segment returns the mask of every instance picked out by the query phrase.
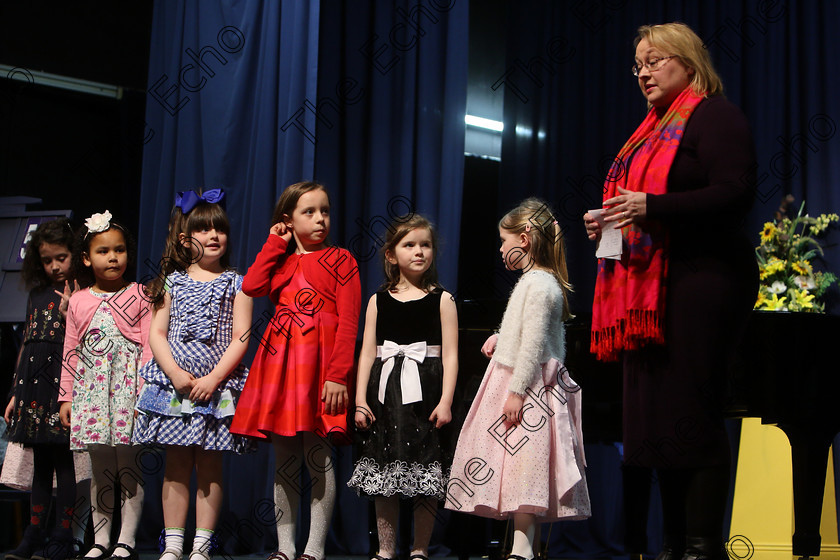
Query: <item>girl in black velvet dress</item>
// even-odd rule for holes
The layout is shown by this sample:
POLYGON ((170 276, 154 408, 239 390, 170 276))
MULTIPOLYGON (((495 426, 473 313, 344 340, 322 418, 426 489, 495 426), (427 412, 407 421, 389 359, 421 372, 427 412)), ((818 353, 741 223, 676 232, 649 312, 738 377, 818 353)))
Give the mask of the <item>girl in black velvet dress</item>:
POLYGON ((390 560, 396 554, 396 528, 400 497, 414 498, 414 541, 410 557, 427 560, 429 542, 439 501, 444 497, 456 434, 451 434, 452 402, 457 372, 457 314, 453 298, 437 284, 435 261, 436 244, 431 224, 421 216, 414 215, 396 220, 391 226, 384 248, 386 285, 371 297, 367 308, 357 384, 355 423, 360 432, 359 458, 348 486, 375 499, 379 550, 374 556, 379 560, 390 560))

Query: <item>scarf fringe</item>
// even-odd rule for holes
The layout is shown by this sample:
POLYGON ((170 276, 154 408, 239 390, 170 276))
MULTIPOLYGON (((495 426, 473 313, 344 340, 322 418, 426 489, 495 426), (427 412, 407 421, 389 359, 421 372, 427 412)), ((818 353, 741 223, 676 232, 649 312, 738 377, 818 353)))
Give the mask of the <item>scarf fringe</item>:
POLYGON ((641 309, 632 309, 627 311, 626 317, 618 320, 616 325, 592 331, 591 338, 590 351, 595 354, 597 359, 603 361, 617 361, 622 350, 635 350, 650 344, 664 344, 664 335, 662 327, 661 317, 658 311, 641 309))

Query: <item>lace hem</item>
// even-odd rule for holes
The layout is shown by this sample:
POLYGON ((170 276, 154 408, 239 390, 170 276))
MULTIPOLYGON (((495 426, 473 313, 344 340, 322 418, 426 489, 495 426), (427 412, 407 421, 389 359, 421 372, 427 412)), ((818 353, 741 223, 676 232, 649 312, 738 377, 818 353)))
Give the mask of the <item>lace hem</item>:
POLYGON ((369 457, 363 457, 357 462, 352 476, 347 485, 356 490, 357 494, 362 494, 389 497, 398 494, 408 497, 420 495, 434 497, 440 500, 444 500, 449 468, 444 474, 441 463, 436 461, 426 465, 414 462, 410 464, 404 461, 395 461, 381 466, 373 459, 369 457))

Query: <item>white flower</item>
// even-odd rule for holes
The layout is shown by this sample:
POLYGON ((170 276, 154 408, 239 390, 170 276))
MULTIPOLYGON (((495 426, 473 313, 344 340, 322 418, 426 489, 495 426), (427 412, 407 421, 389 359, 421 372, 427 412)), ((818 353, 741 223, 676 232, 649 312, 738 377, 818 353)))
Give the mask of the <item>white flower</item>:
POLYGON ((110 220, 112 219, 112 215, 107 209, 102 213, 95 213, 84 221, 89 233, 98 233, 107 230, 110 226, 110 220))
POLYGON ((806 290, 815 289, 816 285, 813 277, 807 276, 796 276, 793 280, 797 287, 802 290, 806 290))
POLYGON ((786 285, 781 281, 774 281, 768 289, 769 292, 773 294, 779 294, 784 293, 787 289, 786 285))

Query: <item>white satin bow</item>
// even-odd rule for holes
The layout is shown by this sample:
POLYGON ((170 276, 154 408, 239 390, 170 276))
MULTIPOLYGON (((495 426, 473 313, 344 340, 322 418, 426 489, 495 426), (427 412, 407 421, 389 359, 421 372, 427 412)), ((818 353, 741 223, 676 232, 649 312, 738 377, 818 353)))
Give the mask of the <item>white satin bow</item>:
POLYGON ((440 355, 440 346, 427 346, 425 341, 417 342, 407 345, 399 345, 394 342, 386 340, 382 345, 377 347, 377 357, 381 358, 383 362, 378 391, 378 399, 380 403, 384 404, 385 391, 387 383, 394 366, 395 357, 400 355, 404 356, 400 373, 400 378, 402 397, 402 405, 422 401, 422 390, 419 372, 417 364, 423 362, 427 356, 440 355))

